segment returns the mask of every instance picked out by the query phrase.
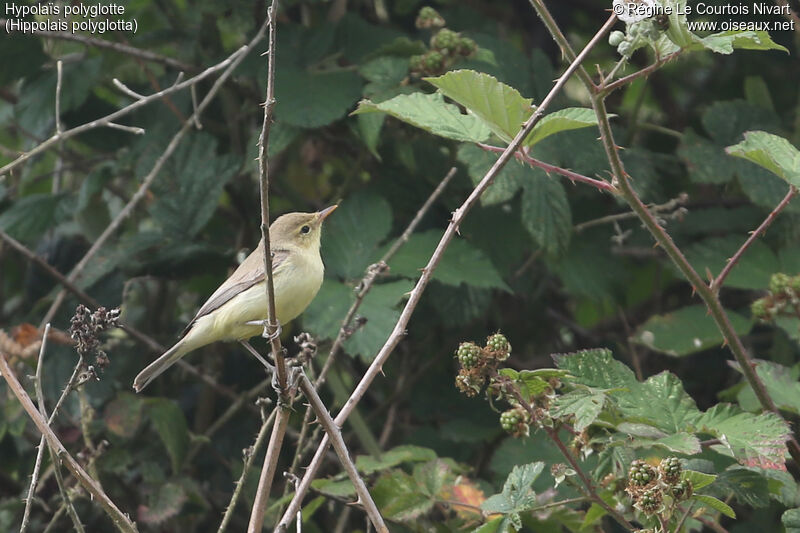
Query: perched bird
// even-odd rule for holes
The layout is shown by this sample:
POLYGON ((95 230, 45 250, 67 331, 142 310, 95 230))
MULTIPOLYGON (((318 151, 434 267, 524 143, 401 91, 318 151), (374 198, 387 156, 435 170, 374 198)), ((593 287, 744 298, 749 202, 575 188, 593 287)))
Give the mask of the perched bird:
MULTIPOLYGON (((263 333, 263 321, 268 317, 263 256, 264 243, 262 239, 258 246, 240 265, 236 270, 208 299, 184 331, 181 339, 171 348, 139 373, 134 380, 133 387, 138 393, 155 378, 189 352, 213 342, 223 340, 244 340, 263 333)), ((273 273, 276 317, 280 324, 286 324, 303 312, 316 295, 322 283, 324 268, 320 255, 321 228, 324 220, 338 207, 334 205, 315 213, 289 213, 277 218, 269 228, 273 273)))

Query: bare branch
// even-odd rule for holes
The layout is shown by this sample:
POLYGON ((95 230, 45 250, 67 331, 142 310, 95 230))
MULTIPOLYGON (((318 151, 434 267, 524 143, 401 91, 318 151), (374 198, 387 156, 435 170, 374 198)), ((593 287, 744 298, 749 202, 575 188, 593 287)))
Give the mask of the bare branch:
POLYGON ((4 355, 0 354, 0 372, 8 384, 10 389, 20 402, 38 429, 44 436, 49 445, 67 468, 76 478, 83 488, 92 495, 106 512, 112 521, 119 530, 126 533, 137 533, 136 525, 111 501, 102 489, 83 469, 80 465, 68 452, 55 434, 42 414, 38 411, 11 369, 4 355))
MULTIPOLYGON (((611 16, 561 76, 530 118, 524 124, 520 131, 478 184, 466 200, 453 214, 452 219, 422 273, 389 337, 335 419, 336 425, 342 425, 363 396, 373 381, 382 371, 383 365, 406 332, 407 324, 428 284, 446 249, 456 234, 462 221, 484 192, 492 183, 500 171, 513 156, 532 129, 543 117, 546 110, 571 76, 578 68, 589 52, 603 37, 616 20, 615 16, 611 16)), ((286 530, 319 468, 330 441, 326 435, 323 439, 306 471, 292 501, 285 512, 278 526, 278 530, 286 530)))
POLYGON ((311 382, 301 369, 299 376, 300 380, 299 385, 301 390, 306 397, 331 441, 344 469, 354 486, 360 502, 365 508, 368 516, 375 529, 380 533, 388 533, 389 531, 382 518, 363 480, 360 476, 351 458, 341 434, 340 428, 334 422, 311 382))
POLYGON ((718 276, 710 282, 709 287, 714 293, 718 293, 723 284, 725 279, 733 268, 738 262, 744 253, 759 236, 763 235, 780 212, 787 206, 798 191, 796 187, 790 185, 789 191, 781 201, 769 214, 756 230, 752 232, 745 242, 728 261, 718 276))

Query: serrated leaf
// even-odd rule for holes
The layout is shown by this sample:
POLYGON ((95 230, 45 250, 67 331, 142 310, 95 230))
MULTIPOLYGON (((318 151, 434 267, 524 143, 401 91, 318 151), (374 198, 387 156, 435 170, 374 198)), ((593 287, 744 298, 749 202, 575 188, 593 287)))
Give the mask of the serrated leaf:
POLYGON ((436 501, 420 491, 418 485, 410 475, 398 470, 388 472, 380 477, 370 491, 383 517, 391 520, 406 521, 413 520, 430 510, 436 501))
POLYGON ((741 411, 738 407, 727 404, 717 404, 699 417, 693 424, 697 430, 709 433, 721 440, 721 444, 711 447, 721 453, 733 456, 743 466, 755 466, 767 469, 785 470, 786 441, 789 431, 785 421, 773 413, 762 413, 758 415, 741 411))
POLYGON ((517 135, 522 125, 532 115, 532 100, 521 96, 517 90, 499 81, 491 75, 470 70, 454 70, 435 78, 429 77, 424 79, 433 85, 446 96, 462 105, 488 125, 492 132, 508 144, 517 135))
POLYGON ((530 147, 550 136, 560 132, 584 128, 597 125, 597 117, 592 109, 584 108, 567 108, 548 114, 542 118, 525 140, 524 145, 530 147))
POLYGON ((770 495, 767 478, 759 472, 769 472, 764 470, 733 466, 720 473, 717 478, 714 485, 709 492, 713 495, 726 499, 733 495, 739 503, 756 508, 763 508, 770 504, 770 495))
MULTIPOLYGON (((496 176, 493 183, 489 186, 481 197, 481 204, 487 206, 505 202, 511 199, 525 182, 533 178, 534 172, 532 168, 513 159, 507 163, 496 176)), ((462 144, 457 150, 457 160, 466 165, 468 174, 474 185, 478 184, 497 160, 500 155, 485 150, 474 144, 462 144)))
POLYGON ((564 354, 556 354, 552 356, 558 368, 568 371, 573 376, 571 380, 587 386, 608 389, 620 387, 627 387, 636 386, 638 382, 633 371, 622 363, 614 359, 610 350, 599 348, 564 354))
POLYGON ((178 474, 189 445, 189 432, 185 417, 179 406, 174 401, 158 398, 147 399, 148 414, 169 455, 173 472, 178 474))
POLYGON ((314 73, 288 65, 276 69, 275 91, 276 95, 275 112, 277 119, 292 125, 304 128, 315 128, 327 125, 345 116, 347 112, 361 97, 362 81, 355 72, 343 71, 314 73), (297 98, 297 94, 302 94, 304 98, 297 98))
POLYGON ((726 147, 726 151, 731 155, 746 159, 766 169, 780 177, 793 186, 800 187, 800 151, 787 140, 782 137, 762 131, 749 131, 744 134, 745 140, 733 146, 726 147))
POLYGON ((726 154, 723 148, 688 130, 683 136, 681 144, 677 153, 687 166, 691 180, 696 183, 706 183, 719 184, 726 183, 732 180, 737 167, 726 154))
POLYGON ((356 460, 356 466, 359 471, 366 475, 382 470, 394 467, 404 463, 430 462, 436 459, 436 452, 428 448, 412 445, 402 445, 393 448, 381 454, 379 458, 367 455, 358 456, 356 460))
MULTIPOLYGON (((778 50, 790 53, 785 47, 774 42, 769 35, 767 31, 742 31, 732 30, 723 32, 716 33, 703 38, 694 36, 694 40, 704 48, 708 49, 716 53, 725 54, 731 54, 736 49, 759 50, 778 50)), ((696 49, 701 47, 693 44, 689 49, 696 49)))
POLYGON ((216 140, 209 134, 201 132, 194 134, 180 145, 164 165, 163 178, 154 184, 153 189, 157 199, 150 207, 151 214, 166 232, 177 239, 189 239, 202 230, 211 218, 218 204, 224 186, 238 168, 238 164, 233 156, 216 156, 216 140))
POLYGON ((138 519, 146 524, 156 525, 160 524, 179 513, 183 505, 187 500, 187 495, 183 487, 175 483, 170 482, 165 484, 158 488, 157 492, 153 493, 149 499, 149 505, 145 506, 140 506, 138 510, 138 519))
POLYGON ((731 518, 735 519, 736 515, 732 508, 720 500, 711 496, 700 494, 695 494, 691 498, 698 501, 704 505, 713 509, 731 518))
POLYGON ((717 477, 716 475, 708 474, 701 472, 690 470, 683 470, 681 473, 681 479, 690 481, 694 491, 698 490, 707 486, 714 482, 717 477))
POLYGON ((359 192, 342 201, 334 215, 327 219, 323 233, 321 253, 326 269, 326 274, 345 279, 360 279, 369 265, 377 247, 390 233, 392 222, 392 207, 385 198, 376 194, 367 192, 359 192))
POLYGON ((409 95, 399 95, 391 99, 378 103, 374 103, 368 100, 362 100, 357 110, 353 114, 376 112, 384 112, 398 119, 436 135, 455 140, 478 143, 486 141, 491 133, 490 129, 484 122, 474 115, 463 115, 457 106, 444 102, 443 96, 439 93, 430 94, 420 93, 414 93, 409 95))
MULTIPOLYGON (((755 368, 758 375, 776 405, 781 409, 787 410, 800 415, 800 383, 798 383, 798 372, 796 368, 789 368, 773 362, 761 360, 756 360, 755 368)), ((746 394, 748 398, 743 403, 756 399, 751 387, 747 386, 739 394, 739 398, 746 394)), ((740 365, 733 365, 737 370, 741 371, 740 365)))
POLYGON ((542 461, 523 465, 516 465, 506 479, 502 492, 489 498, 480 506, 487 513, 517 514, 526 511, 536 504, 536 498, 531 486, 545 466, 542 461))
POLYGON ((353 498, 356 494, 352 481, 348 478, 343 480, 319 479, 312 481, 311 485, 313 489, 322 493, 323 494, 336 498, 353 498))
MULTIPOLYGON (((433 276, 435 280, 450 285, 457 286, 463 283, 477 287, 510 290, 499 274, 489 258, 483 252, 463 239, 456 238, 450 242, 433 276)), ((414 234, 389 262, 391 273, 411 278, 419 277, 421 269, 425 266, 440 240, 441 233, 438 229, 414 234)), ((385 250, 381 249, 376 254, 376 258, 382 256, 385 250)))
POLYGON ((574 415, 575 419, 574 427, 576 431, 582 431, 594 422, 601 412, 605 402, 606 396, 604 392, 589 388, 580 388, 565 394, 557 397, 551 408, 551 414, 556 417, 563 417, 574 415))
POLYGON ((401 83, 408 75, 409 62, 407 58, 392 56, 381 56, 365 63, 359 67, 359 73, 371 82, 389 86, 401 83))
MULTIPOLYGON (((651 316, 646 322, 639 327, 634 335, 633 340, 657 351, 674 356, 683 356, 721 345, 724 339, 716 324, 703 305, 686 306, 669 314, 651 316)), ((732 325, 738 335, 746 334, 751 328, 753 324, 752 320, 733 312, 727 311, 732 325)))
POLYGON ((675 453, 679 453, 687 455, 693 455, 701 452, 700 440, 695 436, 685 432, 679 432, 674 434, 658 438, 654 440, 638 439, 628 444, 636 448, 648 448, 653 447, 662 448, 675 453))
POLYGON ((13 237, 24 243, 33 243, 47 230, 66 218, 69 210, 69 198, 64 194, 55 195, 43 193, 38 193, 25 196, 20 198, 0 215, 0 228, 13 237))
POLYGON ((557 179, 547 176, 542 170, 532 173, 530 180, 526 180, 522 197, 522 222, 537 244, 550 256, 560 256, 568 247, 572 231, 572 214, 563 185, 557 179))

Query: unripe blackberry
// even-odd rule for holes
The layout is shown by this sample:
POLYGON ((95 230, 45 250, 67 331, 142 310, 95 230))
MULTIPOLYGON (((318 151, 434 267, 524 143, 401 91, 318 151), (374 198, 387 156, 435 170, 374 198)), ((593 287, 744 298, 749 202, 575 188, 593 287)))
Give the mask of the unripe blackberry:
POLYGON ((798 274, 791 279, 790 286, 791 290, 796 291, 794 292, 800 293, 800 274, 798 274))
POLYGON ((442 70, 444 66, 444 59, 443 55, 439 52, 435 51, 429 51, 424 57, 424 67, 426 71, 433 73, 438 72, 442 70))
POLYGON ((411 72, 417 72, 423 70, 424 59, 424 55, 414 55, 409 58, 409 68, 411 72))
POLYGON ((501 426, 505 431, 509 432, 513 431, 515 427, 522 419, 522 418, 516 409, 512 409, 501 414, 500 419, 501 426))
POLYGON ((418 16, 415 22, 416 27, 421 29, 444 27, 445 21, 436 10, 429 6, 425 6, 419 10, 418 16))
POLYGON ((627 41, 623 41, 618 45, 617 50, 620 55, 627 57, 633 52, 631 43, 627 41))
POLYGON ((762 298, 754 301, 751 305, 751 312, 753 316, 757 319, 762 320, 769 320, 770 316, 770 312, 769 303, 767 298, 762 298))
POLYGON ((529 436, 529 424, 530 416, 523 408, 518 406, 503 412, 500 417, 501 427, 507 432, 516 437, 529 436))
POLYGON ((431 47, 444 52, 451 54, 456 50, 460 42, 460 38, 459 34, 446 28, 443 28, 436 33, 431 40, 431 47))
POLYGON ((658 489, 653 488, 644 491, 639 497, 635 505, 646 514, 653 514, 659 509, 663 500, 663 495, 658 489))
POLYGON ((772 275, 769 284, 769 290, 772 294, 777 296, 784 293, 785 290, 789 288, 792 283, 791 278, 787 275, 783 273, 777 273, 772 275))
POLYGON ((500 361, 506 360, 509 356, 511 352, 511 346, 506 337, 499 333, 497 333, 488 337, 486 347, 487 351, 496 359, 500 361))
POLYGON ((477 46, 476 42, 472 39, 467 37, 462 37, 459 39, 457 53, 458 53, 464 56, 468 56, 472 54, 477 50, 477 46))
POLYGON ((609 36, 609 40, 608 41, 611 46, 616 47, 625 40, 625 36, 624 32, 618 30, 614 30, 609 36))
POLYGON ((677 500, 685 500, 692 496, 693 488, 691 482, 687 480, 682 480, 677 483, 670 488, 673 497, 677 500))
POLYGON ((628 478, 629 485, 639 486, 643 486, 647 485, 656 479, 657 475, 655 469, 644 461, 636 460, 631 463, 629 471, 628 478))
POLYGON ((477 377, 472 375, 463 373, 457 374, 455 382, 457 388, 468 397, 474 397, 479 393, 485 380, 481 377, 477 377))
POLYGON ((475 367, 481 361, 481 349, 475 344, 471 342, 465 342, 460 344, 456 352, 456 355, 462 367, 467 369, 475 367))
POLYGON ((664 481, 670 484, 677 483, 680 479, 682 468, 680 461, 677 457, 669 457, 662 460, 659 466, 660 470, 661 470, 664 481))

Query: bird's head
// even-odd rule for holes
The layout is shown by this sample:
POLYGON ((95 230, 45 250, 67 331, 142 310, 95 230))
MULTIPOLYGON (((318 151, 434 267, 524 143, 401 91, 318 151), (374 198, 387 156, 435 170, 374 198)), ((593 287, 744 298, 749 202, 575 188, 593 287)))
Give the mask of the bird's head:
POLYGON ((301 213, 297 212, 285 214, 277 218, 270 227, 270 238, 273 245, 281 243, 289 243, 300 248, 319 248, 320 244, 321 230, 323 222, 339 205, 333 205, 320 211, 312 213, 301 213))

